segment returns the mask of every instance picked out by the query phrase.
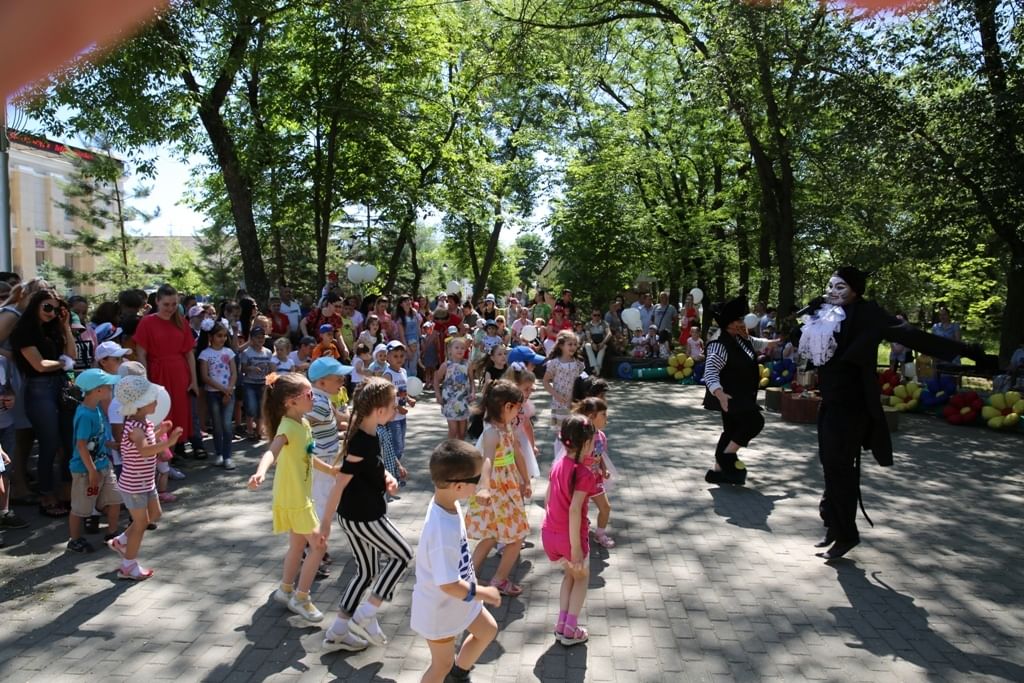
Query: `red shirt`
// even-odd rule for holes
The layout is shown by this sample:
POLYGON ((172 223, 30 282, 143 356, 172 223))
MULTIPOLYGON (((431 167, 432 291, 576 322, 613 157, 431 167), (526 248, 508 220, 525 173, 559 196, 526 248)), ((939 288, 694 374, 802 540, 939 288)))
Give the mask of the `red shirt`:
POLYGON ((269 316, 272 322, 271 336, 287 336, 290 330, 290 323, 287 315, 283 313, 275 313, 271 312, 269 316))

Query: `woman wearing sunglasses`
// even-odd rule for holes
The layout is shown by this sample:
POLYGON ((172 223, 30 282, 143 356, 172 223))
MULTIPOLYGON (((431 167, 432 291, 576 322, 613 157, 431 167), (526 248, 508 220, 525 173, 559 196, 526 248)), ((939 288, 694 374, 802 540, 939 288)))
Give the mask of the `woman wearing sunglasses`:
POLYGON ((71 482, 67 464, 71 455, 74 407, 62 399, 62 392, 68 381, 68 373, 73 369, 76 350, 68 306, 51 290, 41 290, 32 295, 11 336, 11 342, 15 362, 25 381, 25 409, 39 444, 38 473, 38 484, 40 492, 40 513, 56 518, 68 514, 68 508, 59 502, 54 474, 54 465, 58 449, 63 451, 60 473, 63 481, 71 482))

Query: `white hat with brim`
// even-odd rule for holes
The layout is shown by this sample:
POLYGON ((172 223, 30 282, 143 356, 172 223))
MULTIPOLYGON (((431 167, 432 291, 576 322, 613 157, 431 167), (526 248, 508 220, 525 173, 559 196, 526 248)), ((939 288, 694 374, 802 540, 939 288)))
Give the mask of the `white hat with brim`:
POLYGON ((122 414, 131 415, 143 407, 157 400, 158 392, 158 387, 143 376, 125 376, 117 384, 114 391, 114 395, 121 407, 122 414))

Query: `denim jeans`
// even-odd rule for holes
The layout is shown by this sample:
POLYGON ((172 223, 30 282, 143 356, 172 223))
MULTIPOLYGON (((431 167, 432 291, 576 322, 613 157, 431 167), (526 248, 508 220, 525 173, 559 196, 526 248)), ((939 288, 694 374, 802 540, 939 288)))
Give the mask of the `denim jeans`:
POLYGON ((192 427, 192 434, 190 438, 190 442, 194 451, 203 447, 202 428, 199 407, 199 401, 197 396, 189 393, 189 398, 191 411, 192 427))
POLYGON ((226 404, 223 400, 224 393, 207 391, 207 408, 213 427, 213 448, 216 455, 227 460, 231 457, 231 452, 234 426, 233 421, 235 401, 233 395, 226 404))
POLYGON ((55 492, 54 465, 58 449, 62 449, 64 453, 64 465, 61 471, 61 480, 70 481, 70 472, 67 467, 72 453, 73 411, 61 407, 60 397, 64 380, 63 373, 52 373, 27 378, 25 388, 25 409, 39 445, 38 470, 38 484, 41 495, 51 495, 55 492))
POLYGON ((246 415, 254 418, 259 419, 261 408, 261 402, 264 388, 263 384, 242 383, 243 393, 244 408, 246 415))
POLYGON ((386 424, 386 427, 391 436, 392 441, 397 459, 401 459, 404 453, 407 420, 394 420, 386 424))
POLYGON ((417 343, 407 345, 406 359, 404 365, 408 377, 417 377, 418 364, 419 358, 419 345, 417 343))

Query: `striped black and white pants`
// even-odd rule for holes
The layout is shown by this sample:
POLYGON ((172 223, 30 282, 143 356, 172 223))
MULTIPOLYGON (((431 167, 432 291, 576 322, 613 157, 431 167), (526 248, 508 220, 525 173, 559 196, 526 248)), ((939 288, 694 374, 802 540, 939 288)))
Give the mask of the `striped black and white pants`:
POLYGON ((391 601, 395 589, 408 569, 413 557, 413 550, 386 516, 368 522, 352 521, 339 517, 339 523, 349 541, 356 563, 356 574, 348 585, 341 600, 340 609, 343 613, 350 615, 354 613, 367 589, 371 589, 371 594, 385 601, 391 601), (387 559, 386 564, 381 569, 381 557, 387 559))

